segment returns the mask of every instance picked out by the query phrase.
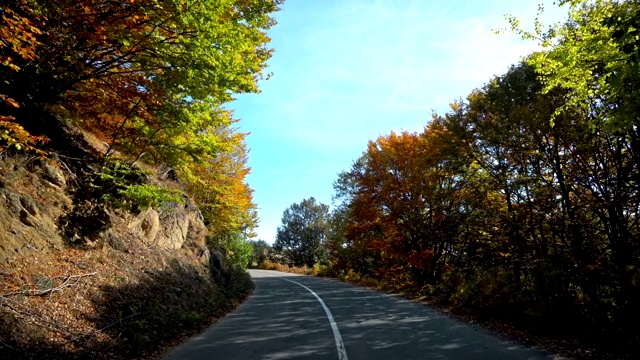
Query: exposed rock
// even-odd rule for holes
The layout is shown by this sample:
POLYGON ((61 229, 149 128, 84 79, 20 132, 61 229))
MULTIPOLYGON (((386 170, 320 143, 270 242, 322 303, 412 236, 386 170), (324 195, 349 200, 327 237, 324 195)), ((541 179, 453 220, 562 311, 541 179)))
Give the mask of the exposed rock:
POLYGON ((3 179, 5 186, 0 189, 0 263, 27 254, 33 251, 47 252, 51 249, 60 249, 64 245, 56 224, 58 217, 64 213, 64 208, 70 206, 71 200, 67 194, 58 186, 46 186, 50 182, 43 179, 42 172, 36 171, 31 171, 24 166, 16 164, 5 164, 3 179))
POLYGON ((103 243, 107 245, 116 250, 123 252, 128 252, 128 246, 126 242, 121 238, 115 235, 111 228, 105 231, 99 234, 99 236, 103 241, 103 243))
POLYGON ((189 220, 189 225, 186 242, 183 247, 201 262, 204 266, 209 266, 210 260, 210 253, 206 243, 206 236, 208 231, 201 217, 199 210, 196 216, 191 216, 189 220))
MULTIPOLYGON (((136 215, 120 210, 112 209, 96 203, 92 197, 74 203, 66 188, 67 184, 63 173, 56 164, 41 160, 29 162, 28 158, 11 159, 12 163, 0 166, 2 173, 0 177, 4 185, 0 190, 0 262, 8 260, 17 256, 26 255, 28 251, 47 251, 54 248, 62 248, 65 242, 79 244, 89 248, 103 246, 122 252, 128 252, 141 246, 161 250, 158 254, 173 250, 177 250, 202 266, 208 268, 212 262, 211 255, 206 242, 207 229, 204 224, 202 215, 194 202, 188 199, 187 204, 168 209, 148 209, 136 215)), ((218 253, 212 263, 219 264, 223 256, 218 253)))
POLYGON ((200 247, 206 246, 206 237, 208 230, 205 225, 203 221, 198 217, 191 216, 189 219, 189 226, 186 241, 189 246, 200 247))
MULTIPOLYGON (((210 254, 206 242, 207 229, 204 224, 202 215, 193 201, 188 201, 187 205, 166 209, 146 209, 133 218, 125 216, 122 220, 114 219, 115 223, 123 221, 129 231, 128 235, 121 233, 115 235, 126 238, 131 237, 148 247, 154 247, 167 250, 179 250, 190 257, 197 260, 201 264, 208 267, 210 263, 210 254)), ((113 245, 114 249, 120 245, 113 245)), ((120 227, 114 225, 114 229, 120 227)))
POLYGON ((157 211, 153 209, 147 209, 139 214, 134 220, 130 222, 128 226, 141 240, 145 245, 155 245, 156 237, 160 228, 160 224, 159 215, 157 211))
POLYGON ((43 171, 43 175, 45 179, 54 184, 63 188, 66 187, 66 180, 61 170, 49 163, 45 162, 42 167, 43 171))
POLYGON ((163 226, 159 232, 156 241, 157 245, 163 248, 176 249, 180 249, 186 241, 189 228, 189 216, 186 211, 179 209, 164 210, 160 216, 161 222, 163 226))
POLYGON ((26 195, 21 195, 20 198, 20 203, 25 210, 30 214, 33 216, 38 216, 38 208, 35 201, 30 197, 26 195))
POLYGON ((25 209, 21 209, 19 213, 19 217, 21 222, 26 225, 29 226, 34 227, 35 225, 34 221, 31 218, 29 212, 28 213, 25 209))
MULTIPOLYGON (((193 201, 170 209, 150 209, 138 214, 104 204, 104 187, 95 186, 96 170, 78 159, 76 164, 66 159, 69 173, 60 171, 56 164, 29 156, 4 155, 0 159, 0 285, 7 300, 16 306, 0 313, 0 358, 94 358, 97 353, 106 359, 131 357, 131 348, 140 344, 135 336, 120 336, 133 329, 153 343, 162 328, 147 320, 152 319, 171 328, 185 325, 185 315, 203 314, 202 319, 220 315, 219 305, 225 307, 241 299, 239 288, 251 289, 250 280, 240 287, 224 267, 222 254, 216 252, 213 261, 206 242, 207 231, 201 214, 193 201), (56 293, 52 296, 23 296, 49 290, 56 293), (214 284, 209 267, 212 262, 216 267, 214 284), (232 293, 218 284, 234 284, 232 293), (136 321, 142 318, 148 326, 140 327, 136 321), (67 184, 63 174, 79 174, 70 176, 67 184), (118 352, 111 352, 115 345, 120 346, 118 352), (68 246, 70 241, 82 247, 68 246)), ((136 357, 153 353, 149 350, 136 357)))

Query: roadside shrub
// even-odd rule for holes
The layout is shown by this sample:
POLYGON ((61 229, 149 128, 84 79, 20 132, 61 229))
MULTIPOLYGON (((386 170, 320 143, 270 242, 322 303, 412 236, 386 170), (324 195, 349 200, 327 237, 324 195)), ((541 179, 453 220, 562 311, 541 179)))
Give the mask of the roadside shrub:
POLYGON ((226 262, 230 266, 236 266, 246 270, 253 255, 253 243, 247 241, 239 234, 233 234, 229 236, 217 237, 209 237, 207 242, 211 248, 221 250, 224 254, 226 262))
POLYGON ((248 273, 242 269, 233 267, 225 270, 228 280, 225 285, 218 284, 191 265, 173 260, 166 269, 150 272, 140 277, 138 282, 130 283, 119 286, 101 286, 101 295, 93 298, 94 306, 99 315, 95 320, 97 328, 105 328, 113 341, 110 345, 115 354, 124 355, 124 358, 147 358, 156 351, 162 348, 182 335, 199 331, 210 324, 212 319, 218 317, 227 312, 245 298, 253 288, 253 284, 248 273))
POLYGON ((227 285, 224 290, 227 297, 234 299, 239 298, 247 294, 254 286, 250 276, 248 272, 241 268, 237 267, 232 267, 226 270, 228 280, 227 285))
POLYGON ((361 280, 362 278, 359 274, 351 269, 348 269, 346 272, 342 271, 339 273, 338 278, 339 279, 346 282, 357 282, 361 280))
POLYGON ((509 278, 505 271, 501 271, 497 269, 489 271, 476 268, 473 272, 463 275, 459 284, 452 294, 450 298, 453 303, 467 308, 479 312, 491 313, 499 310, 504 312, 511 308, 511 300, 509 278))
POLYGON ((293 273, 300 274, 310 274, 310 270, 306 266, 300 267, 294 267, 287 265, 267 260, 262 264, 262 268, 266 270, 273 270, 283 272, 293 273))
POLYGON ((317 263, 316 262, 310 270, 310 275, 318 276, 324 267, 317 263))

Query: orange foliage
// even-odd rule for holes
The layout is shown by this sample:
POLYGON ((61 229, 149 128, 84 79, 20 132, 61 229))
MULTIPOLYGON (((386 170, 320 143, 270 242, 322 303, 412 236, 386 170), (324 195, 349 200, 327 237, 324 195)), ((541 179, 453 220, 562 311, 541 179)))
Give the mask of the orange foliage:
MULTIPOLYGON (((2 14, 2 23, 0 23, 0 64, 8 67, 12 70, 17 71, 21 68, 16 63, 16 59, 10 55, 13 54, 19 58, 25 60, 31 60, 35 58, 36 54, 36 47, 39 43, 35 37, 42 32, 26 17, 18 14, 10 8, 0 7, 2 14)), ((0 114, 0 152, 7 148, 14 148, 20 150, 37 150, 34 146, 37 142, 44 142, 47 138, 33 136, 27 132, 24 128, 15 122, 15 117, 0 114)), ((7 108, 19 108, 19 104, 14 99, 3 94, 0 94, 0 102, 4 104, 7 108)))
POLYGON ((0 63, 16 71, 21 68, 15 64, 14 58, 3 48, 10 47, 15 55, 25 60, 31 60, 35 58, 36 54, 36 47, 39 43, 35 37, 43 32, 28 18, 20 15, 11 9, 6 7, 0 7, 2 14, 2 23, 0 23, 0 59, 0 63))
MULTIPOLYGON (((210 230, 214 236, 226 236, 233 234, 250 232, 256 224, 255 211, 255 205, 252 197, 253 191, 245 181, 246 175, 250 172, 250 168, 246 166, 247 158, 247 151, 244 143, 245 133, 229 133, 223 136, 228 140, 228 150, 221 153, 205 161, 192 164, 190 171, 197 176, 187 181, 189 192, 193 194, 201 209, 210 230)), ((228 132, 228 128, 222 132, 228 132)))
POLYGON ((348 174, 356 183, 356 194, 350 204, 351 214, 346 231, 346 238, 354 248, 365 249, 365 253, 375 254, 375 269, 371 269, 381 278, 406 278, 407 274, 419 283, 432 281, 447 256, 445 250, 455 234, 445 231, 450 226, 448 216, 457 211, 461 200, 458 194, 461 184, 452 176, 456 165, 452 158, 464 147, 445 128, 441 122, 435 120, 420 134, 404 132, 400 134, 392 133, 369 142, 365 157, 365 167, 353 170, 348 174))

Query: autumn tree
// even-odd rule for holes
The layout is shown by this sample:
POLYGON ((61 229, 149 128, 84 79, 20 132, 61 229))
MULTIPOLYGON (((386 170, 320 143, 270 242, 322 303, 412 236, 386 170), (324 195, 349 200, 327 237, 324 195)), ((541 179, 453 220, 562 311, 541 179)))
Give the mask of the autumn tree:
POLYGON ((638 244, 637 184, 639 180, 640 153, 639 110, 637 98, 640 93, 640 64, 638 60, 638 30, 640 7, 639 1, 601 1, 572 0, 560 2, 569 5, 569 20, 557 25, 545 32, 539 25, 532 31, 523 30, 515 18, 511 18, 512 28, 525 38, 538 40, 544 49, 533 54, 529 60, 544 85, 543 92, 548 93, 562 89, 566 100, 555 112, 550 121, 554 125, 559 114, 567 113, 574 119, 583 119, 585 125, 577 128, 583 131, 570 147, 560 145, 559 157, 568 158, 568 162, 560 161, 555 165, 556 173, 566 172, 567 188, 564 197, 568 214, 576 225, 574 233, 587 232, 575 244, 575 253, 583 279, 580 291, 586 291, 598 313, 608 312, 613 321, 628 322, 633 305, 640 297, 637 286, 638 270, 638 244), (579 203, 575 215, 571 215, 570 201, 579 203))
MULTIPOLYGON (((35 59, 35 50, 39 43, 36 38, 41 32, 29 18, 34 13, 28 12, 22 14, 11 9, 4 1, 0 3, 1 20, 0 25, 0 74, 18 72, 21 68, 16 64, 35 59)), ((20 107, 19 103, 9 95, 0 92, 0 151, 12 147, 20 150, 24 147, 31 149, 39 141, 45 140, 45 138, 32 136, 19 124, 15 122, 16 118, 10 114, 20 107)))
POLYGON ((214 135, 223 150, 215 156, 204 158, 197 162, 189 162, 177 167, 187 190, 198 204, 203 215, 203 219, 209 230, 209 245, 215 248, 222 249, 228 254, 238 255, 241 263, 245 265, 249 260, 251 250, 248 241, 255 236, 254 229, 258 224, 257 210, 253 200, 253 191, 245 179, 251 169, 247 166, 248 154, 245 142, 246 134, 237 132, 230 125, 217 128, 214 135))
POLYGON ((638 29, 638 1, 564 1, 570 4, 570 19, 544 32, 538 22, 534 33, 520 32, 526 37, 540 39, 544 48, 454 103, 446 114, 435 115, 422 133, 392 133, 369 143, 363 155, 334 182, 337 203, 329 239, 330 261, 337 275, 354 273, 489 314, 533 322, 595 341, 614 343, 621 348, 634 349, 639 341, 633 330, 639 320, 634 304, 640 301, 639 275, 640 263, 640 213, 638 146, 638 29))
POLYGON ((329 206, 318 202, 312 197, 293 204, 283 212, 282 225, 278 227, 274 249, 281 252, 288 260, 290 265, 297 266, 306 266, 310 267, 317 263, 325 260, 325 247, 327 239, 329 212, 329 206))
POLYGON ((585 336, 585 332, 627 346, 638 340, 626 334, 637 319, 632 310, 638 291, 636 271, 640 257, 638 204, 640 200, 634 178, 638 175, 633 148, 634 129, 611 130, 598 114, 566 106, 573 92, 565 88, 547 90, 535 67, 526 60, 472 92, 465 101, 454 102, 450 111, 442 116, 435 115, 423 133, 392 133, 369 143, 367 150, 334 184, 340 212, 331 232, 330 249, 335 273, 353 272, 444 299, 463 306, 502 316, 524 318, 585 336))
MULTIPOLYGON (((216 138, 211 135, 216 125, 230 122, 229 114, 221 109, 222 104, 232 101, 234 93, 257 92, 257 82, 263 75, 262 70, 272 51, 265 47, 269 39, 264 32, 275 23, 269 14, 277 9, 278 0, 231 1, 113 0, 102 2, 83 1, 19 0, 2 8, 26 16, 41 33, 36 37, 37 44, 29 53, 33 58, 14 62, 19 71, 3 70, 0 92, 14 99, 20 105, 29 104, 9 113, 29 130, 39 132, 56 125, 41 122, 43 109, 85 126, 110 144, 108 155, 116 149, 136 159, 145 156, 146 161, 175 165, 193 158, 215 154, 221 150, 216 138)), ((9 57, 21 48, 14 46, 2 57, 9 57)))
POLYGON ((432 123, 420 134, 406 132, 379 137, 376 141, 369 142, 367 151, 352 167, 350 171, 342 173, 334 186, 338 196, 343 202, 339 208, 342 209, 340 224, 346 223, 343 238, 333 248, 338 256, 338 262, 346 263, 363 275, 371 274, 390 279, 407 279, 418 284, 434 283, 448 258, 453 255, 459 232, 458 227, 464 215, 460 210, 459 196, 463 183, 452 175, 466 162, 464 156, 455 155, 464 148, 457 146, 457 141, 437 118, 432 123))
POLYGON ((172 168, 201 207, 213 244, 235 254, 246 253, 246 239, 252 237, 257 218, 252 192, 245 180, 247 173, 245 135, 236 131, 229 104, 237 93, 258 92, 257 82, 266 77, 263 71, 272 53, 266 31, 276 23, 270 15, 277 10, 280 0, 217 1, 175 0, 19 0, 0 2, 2 21, 0 25, 1 94, 2 127, 10 130, 4 143, 18 147, 39 140, 29 134, 45 134, 52 139, 51 145, 58 148, 67 146, 66 123, 88 131, 107 144, 105 159, 115 156, 131 164, 141 161, 166 168, 172 168))

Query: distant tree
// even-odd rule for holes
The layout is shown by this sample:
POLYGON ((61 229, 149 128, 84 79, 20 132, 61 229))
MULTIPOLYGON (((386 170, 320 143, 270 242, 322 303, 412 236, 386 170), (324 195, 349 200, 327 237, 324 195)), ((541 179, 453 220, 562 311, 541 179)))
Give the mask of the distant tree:
POLYGON ((325 204, 319 203, 312 197, 299 203, 295 203, 283 212, 282 224, 278 229, 274 249, 283 253, 289 265, 300 266, 306 265, 310 267, 326 258, 326 253, 325 246, 329 227, 328 223, 329 217, 329 206, 325 204))
POLYGON ((253 247, 253 251, 252 256, 249 262, 249 266, 252 267, 256 266, 259 267, 269 258, 269 255, 272 248, 270 244, 263 240, 254 240, 250 241, 253 247))

